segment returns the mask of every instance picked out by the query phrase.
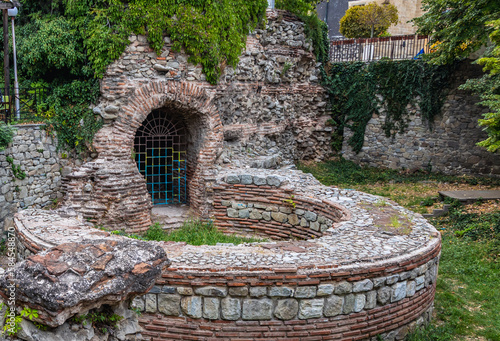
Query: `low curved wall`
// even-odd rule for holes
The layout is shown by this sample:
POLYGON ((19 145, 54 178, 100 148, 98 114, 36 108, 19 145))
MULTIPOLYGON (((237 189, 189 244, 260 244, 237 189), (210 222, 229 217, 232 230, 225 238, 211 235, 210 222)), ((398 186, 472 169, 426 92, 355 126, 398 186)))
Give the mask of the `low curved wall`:
MULTIPOLYGON (((441 244, 439 233, 421 216, 376 196, 354 191, 323 186, 310 175, 297 171, 236 171, 221 172, 211 189, 215 223, 228 231, 258 231, 271 237, 271 241, 238 245, 193 246, 183 243, 161 242, 171 262, 149 293, 134 299, 131 306, 144 312, 139 321, 143 329, 141 336, 147 340, 250 340, 375 340, 379 334, 384 340, 402 339, 414 326, 428 322, 432 310, 441 244), (409 229, 398 229, 383 221, 383 216, 407 221, 409 229), (310 226, 303 226, 298 237, 292 234, 294 214, 310 226), (283 213, 276 219, 250 219, 250 213, 283 213), (281 218, 282 226, 276 231, 265 226, 281 218), (295 208, 280 204, 291 196, 296 204, 295 208), (261 208, 257 207, 258 193, 262 193, 261 208), (263 194, 274 193, 273 200, 263 194), (236 211, 238 217, 228 217, 228 210, 232 216, 236 211), (291 213, 283 212, 282 207, 290 209, 291 213)), ((43 219, 37 219, 37 210, 18 213, 16 223, 20 243, 34 251, 67 241, 73 241, 95 235, 102 239, 107 234, 82 223, 64 224, 64 218, 46 212, 43 219)))

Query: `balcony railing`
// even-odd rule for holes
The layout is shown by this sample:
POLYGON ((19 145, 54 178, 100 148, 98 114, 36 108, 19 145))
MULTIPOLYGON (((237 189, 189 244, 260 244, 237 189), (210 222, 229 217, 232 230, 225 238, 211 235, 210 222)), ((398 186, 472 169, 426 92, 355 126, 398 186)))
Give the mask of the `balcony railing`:
POLYGON ((330 43, 330 62, 361 61, 369 62, 383 59, 400 60, 417 59, 422 54, 429 52, 429 37, 421 35, 406 35, 402 36, 395 36, 379 38, 369 38, 347 39, 332 40, 330 43))

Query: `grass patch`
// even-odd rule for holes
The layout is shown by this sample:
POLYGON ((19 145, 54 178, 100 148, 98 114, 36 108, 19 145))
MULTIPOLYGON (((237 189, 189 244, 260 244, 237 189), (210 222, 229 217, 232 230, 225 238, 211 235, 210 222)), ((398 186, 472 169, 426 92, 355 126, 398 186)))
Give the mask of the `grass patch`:
POLYGON ((182 227, 173 231, 165 231, 158 222, 154 224, 142 235, 134 235, 126 234, 121 231, 113 231, 114 234, 122 235, 131 238, 152 241, 164 241, 185 242, 191 245, 215 245, 218 243, 231 243, 235 245, 243 243, 262 242, 264 239, 242 237, 235 235, 230 235, 222 233, 214 226, 212 222, 206 222, 198 220, 189 220, 184 223, 182 227))
POLYGON ((487 189, 500 189, 500 179, 482 177, 462 176, 452 176, 422 171, 409 172, 369 167, 361 167, 350 161, 340 158, 341 159, 314 164, 299 164, 298 168, 307 173, 312 173, 322 184, 345 188, 350 188, 377 195, 388 197, 402 206, 419 213, 429 213, 440 205, 435 201, 438 191, 454 190, 487 189))

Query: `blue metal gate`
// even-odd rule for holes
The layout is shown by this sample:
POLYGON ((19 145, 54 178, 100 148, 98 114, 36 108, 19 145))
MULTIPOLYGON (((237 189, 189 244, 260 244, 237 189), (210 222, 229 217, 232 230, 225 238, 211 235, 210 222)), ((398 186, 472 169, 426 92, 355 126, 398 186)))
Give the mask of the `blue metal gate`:
POLYGON ((147 187, 152 199, 154 205, 187 203, 186 174, 186 131, 184 121, 179 117, 166 110, 154 110, 146 119, 136 133, 134 144, 135 157, 140 173, 144 175, 147 183, 147 187))

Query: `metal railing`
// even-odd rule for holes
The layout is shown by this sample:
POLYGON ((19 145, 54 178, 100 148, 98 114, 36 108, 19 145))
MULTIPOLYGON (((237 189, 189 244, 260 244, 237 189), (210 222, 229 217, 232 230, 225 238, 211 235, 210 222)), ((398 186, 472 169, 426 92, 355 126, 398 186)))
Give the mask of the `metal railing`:
POLYGON ((16 92, 14 88, 10 89, 8 97, 4 93, 4 88, 1 84, 0 93, 0 119, 6 123, 29 122, 38 123, 42 121, 40 104, 44 103, 49 93, 49 89, 44 87, 30 88, 20 88, 16 92))
POLYGON ((369 62, 383 59, 400 60, 417 59, 419 55, 429 52, 429 37, 422 35, 406 35, 402 36, 395 36, 379 38, 338 39, 330 41, 330 62, 361 61, 369 62))

